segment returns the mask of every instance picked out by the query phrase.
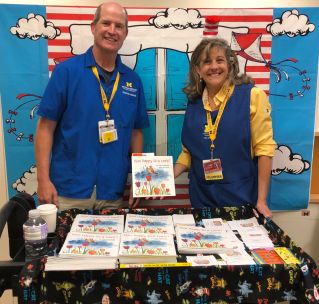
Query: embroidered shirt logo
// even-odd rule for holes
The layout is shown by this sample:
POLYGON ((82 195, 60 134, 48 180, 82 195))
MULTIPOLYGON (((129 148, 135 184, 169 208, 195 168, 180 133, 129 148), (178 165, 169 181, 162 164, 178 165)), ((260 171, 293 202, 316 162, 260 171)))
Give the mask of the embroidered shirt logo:
POLYGON ((131 96, 136 97, 136 95, 137 89, 135 88, 134 87, 132 82, 130 82, 126 81, 125 83, 126 85, 124 86, 123 84, 122 87, 123 91, 122 92, 123 94, 131 96))

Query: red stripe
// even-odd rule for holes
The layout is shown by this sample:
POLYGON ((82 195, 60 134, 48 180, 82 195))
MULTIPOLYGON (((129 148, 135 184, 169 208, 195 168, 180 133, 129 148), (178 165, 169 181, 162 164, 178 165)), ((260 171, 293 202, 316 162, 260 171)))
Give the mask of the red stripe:
POLYGON ((264 66, 251 66, 247 65, 246 67, 246 71, 247 73, 252 72, 268 72, 271 70, 268 67, 264 66))
MULTIPOLYGON (((231 15, 209 15, 209 17, 215 18, 219 20, 219 22, 272 22, 273 18, 272 19, 272 15, 243 15, 239 16, 231 15)), ((205 17, 207 16, 202 16, 205 17)))
POLYGON ((272 41, 261 41, 260 45, 262 46, 260 47, 271 47, 272 43, 272 41))
POLYGON ((267 78, 268 79, 262 78, 255 78, 254 76, 254 79, 257 85, 258 84, 269 84, 269 79, 267 78))
POLYGON ((71 52, 48 52, 48 57, 51 58, 59 58, 63 57, 62 58, 74 56, 71 52))
POLYGON ((52 40, 48 40, 48 45, 51 46, 70 46, 70 39, 50 39, 52 40))
POLYGON ((263 56, 266 60, 270 60, 271 58, 271 54, 267 53, 262 54, 263 56))
POLYGON ((256 34, 270 35, 265 28, 250 28, 249 31, 249 33, 255 33, 253 34, 258 33, 256 34))
POLYGON ((69 27, 67 26, 59 26, 58 28, 60 29, 61 33, 69 33, 69 27))
POLYGON ((63 13, 47 13, 47 20, 53 20, 51 19, 58 20, 85 20, 92 21, 94 16, 94 14, 85 14, 63 13))
POLYGON ((155 15, 129 15, 128 17, 128 21, 144 21, 144 22, 149 20, 150 18, 154 16, 155 15))

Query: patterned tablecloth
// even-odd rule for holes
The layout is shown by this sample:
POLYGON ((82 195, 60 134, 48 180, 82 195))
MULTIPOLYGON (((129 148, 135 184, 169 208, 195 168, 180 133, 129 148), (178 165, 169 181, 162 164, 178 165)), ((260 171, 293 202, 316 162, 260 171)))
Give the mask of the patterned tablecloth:
MULTIPOLYGON (((186 267, 136 268, 96 271, 69 271, 49 272, 43 271, 44 259, 27 264, 21 274, 21 296, 19 301, 23 303, 117 303, 122 304, 129 303, 136 304, 153 303, 195 304, 216 303, 252 303, 265 304, 283 301, 291 301, 291 303, 318 303, 316 285, 319 289, 319 272, 313 259, 292 241, 290 237, 271 220, 267 221, 259 215, 258 221, 265 226, 270 233, 270 237, 275 245, 288 247, 302 261, 302 265, 260 265, 228 266, 186 267), (28 282, 28 277, 33 277, 32 283, 28 282)), ((255 216, 254 209, 248 206, 239 208, 171 209, 101 210, 100 214, 124 214, 128 212, 141 214, 162 215, 177 213, 193 213, 196 222, 200 223, 201 219, 205 218, 220 217, 226 220, 246 219, 255 216)), ((79 213, 92 213, 91 211, 75 209, 60 212, 58 218, 57 229, 58 239, 51 244, 51 252, 60 248, 64 241, 75 216, 79 213)))

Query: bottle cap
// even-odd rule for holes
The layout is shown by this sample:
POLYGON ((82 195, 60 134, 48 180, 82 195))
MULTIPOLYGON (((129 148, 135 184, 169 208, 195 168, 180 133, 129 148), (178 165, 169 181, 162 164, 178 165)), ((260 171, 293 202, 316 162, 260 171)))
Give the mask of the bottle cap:
POLYGON ((40 210, 36 209, 30 209, 28 214, 29 216, 29 218, 35 218, 40 217, 40 210))

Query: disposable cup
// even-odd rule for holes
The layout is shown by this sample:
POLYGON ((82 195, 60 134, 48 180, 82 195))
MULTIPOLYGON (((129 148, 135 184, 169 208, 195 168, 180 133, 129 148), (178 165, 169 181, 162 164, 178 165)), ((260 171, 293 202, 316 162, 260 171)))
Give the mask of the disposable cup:
POLYGON ((39 208, 41 217, 47 222, 48 228, 48 233, 55 232, 56 228, 57 211, 57 207, 53 204, 43 204, 37 207, 38 210, 39 208))

